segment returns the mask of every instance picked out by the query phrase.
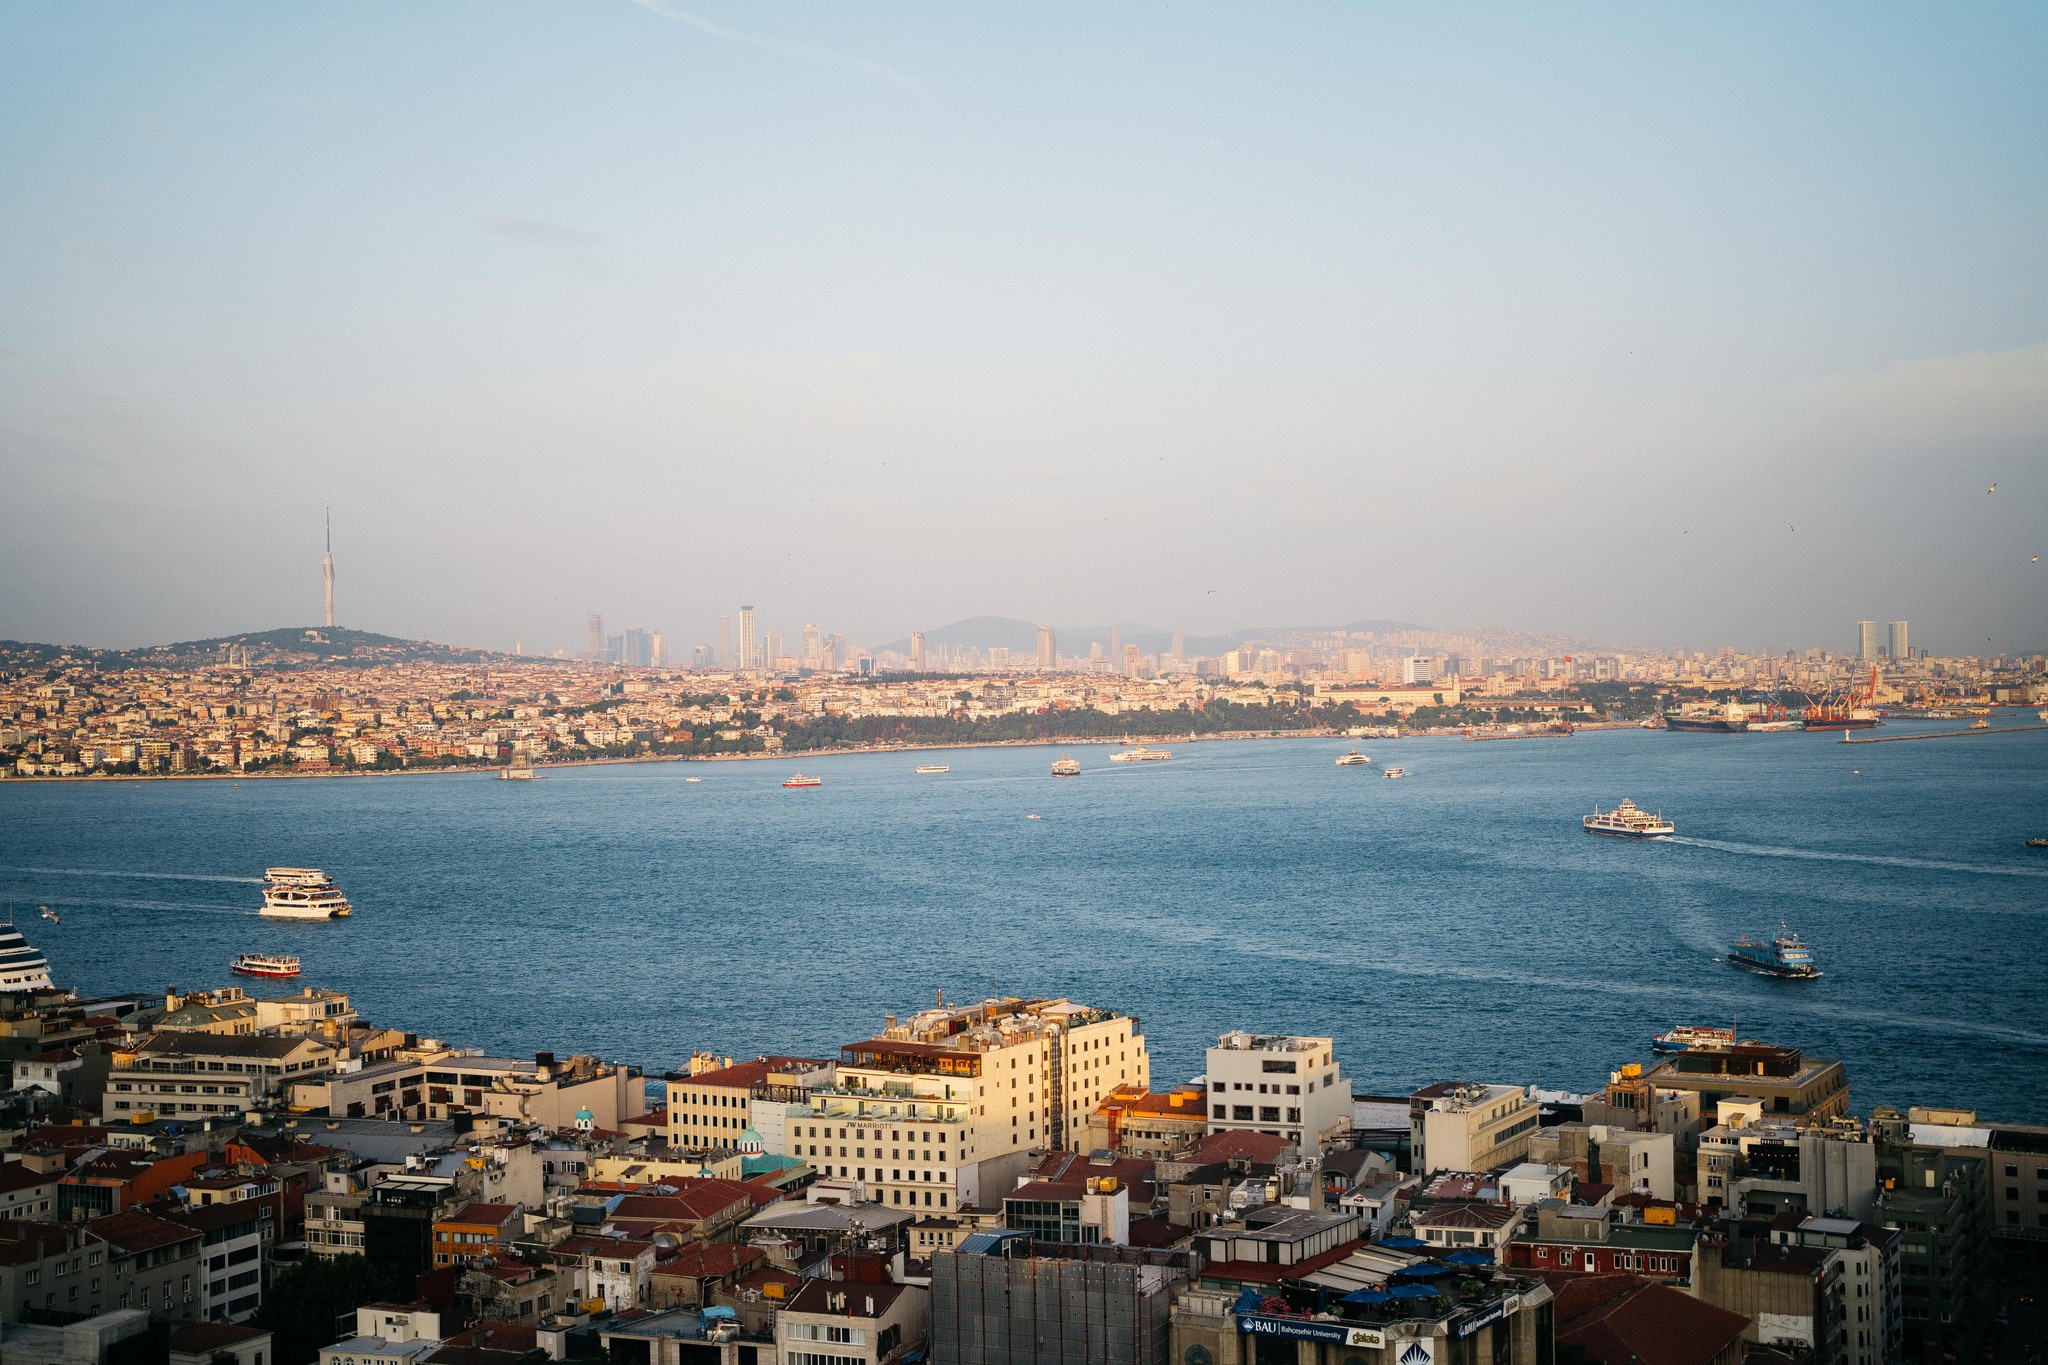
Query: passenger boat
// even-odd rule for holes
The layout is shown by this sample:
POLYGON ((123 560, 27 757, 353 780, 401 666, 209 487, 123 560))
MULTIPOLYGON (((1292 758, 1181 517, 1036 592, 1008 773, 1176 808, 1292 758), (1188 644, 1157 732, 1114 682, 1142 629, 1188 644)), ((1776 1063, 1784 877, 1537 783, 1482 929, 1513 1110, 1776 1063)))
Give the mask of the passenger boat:
POLYGON ((245 953, 236 957, 230 964, 230 970, 234 973, 247 976, 280 979, 297 978, 301 973, 301 962, 298 956, 251 953, 245 953))
POLYGON ((941 774, 950 772, 950 766, 945 764, 918 765, 915 769, 916 774, 941 774))
POLYGON ((1810 950, 1800 937, 1781 924, 1780 932, 1772 940, 1756 939, 1744 934, 1730 947, 1727 961, 1734 965, 1764 974, 1793 979, 1814 979, 1822 974, 1814 963, 1810 950))
POLYGON ((2026 847, 2037 849, 2048 849, 2048 838, 2029 838, 2025 841, 2026 847))
POLYGON ((0 991, 33 991, 54 989, 46 958, 29 944, 19 929, 10 923, 0 923, 0 991))
POLYGON ((1080 775, 1082 770, 1080 763, 1070 756, 1055 761, 1051 768, 1051 774, 1056 777, 1068 777, 1080 775))
POLYGON ((1170 751, 1162 749, 1150 749, 1141 744, 1132 747, 1111 755, 1109 761, 1119 763, 1165 761, 1170 760, 1172 756, 1170 751))
POLYGON ((822 785, 822 778, 795 773, 781 784, 784 788, 803 788, 818 787, 822 785))
POLYGON ((322 920, 349 916, 353 909, 328 875, 318 869, 285 867, 266 868, 261 915, 273 918, 304 920, 322 920))
POLYGON ((1335 759, 1335 766, 1357 766, 1368 765, 1372 762, 1369 757, 1354 749, 1335 759))
POLYGON ((1385 769, 1383 776, 1388 779, 1398 779, 1406 776, 1405 769, 1397 766, 1385 769))
POLYGON ((1675 833, 1675 826, 1658 815, 1643 811, 1630 799, 1624 797, 1613 810, 1602 813, 1596 805, 1593 814, 1582 818, 1582 825, 1587 832, 1623 837, 1646 838, 1666 837, 1675 833))
POLYGON ((1658 1053, 1679 1053, 1695 1046, 1732 1046, 1736 1040, 1736 1031, 1733 1027, 1727 1028, 1682 1025, 1652 1038, 1652 1050, 1658 1053))

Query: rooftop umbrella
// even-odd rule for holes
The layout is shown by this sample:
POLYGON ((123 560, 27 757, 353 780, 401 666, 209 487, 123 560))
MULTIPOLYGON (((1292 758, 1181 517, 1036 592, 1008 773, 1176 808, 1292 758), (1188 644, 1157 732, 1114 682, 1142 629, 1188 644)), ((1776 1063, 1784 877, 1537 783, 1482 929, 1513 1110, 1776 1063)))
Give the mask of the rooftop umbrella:
POLYGON ((1395 1277, 1407 1280, 1422 1280, 1453 1273, 1448 1267, 1426 1262, 1405 1267, 1395 1272, 1395 1277))
POLYGON ((1386 1290, 1376 1287, 1366 1287, 1351 1292, 1343 1296, 1339 1301, 1346 1304, 1363 1305, 1376 1305, 1388 1302, 1393 1296, 1386 1290))
POLYGON ((1462 1249, 1453 1252, 1443 1259, 1450 1264, 1461 1266, 1487 1266, 1493 1264, 1493 1257, 1488 1253, 1467 1249, 1462 1249))
POLYGON ((1428 1243, 1413 1237, 1401 1235, 1383 1239, 1377 1244, 1390 1249, 1403 1250, 1413 1250, 1426 1247, 1428 1243))
POLYGON ((1393 1287, 1388 1291, 1390 1298, 1401 1299, 1417 1299, 1434 1298, 1438 1296, 1439 1291, 1431 1286, 1414 1283, 1404 1283, 1393 1287))

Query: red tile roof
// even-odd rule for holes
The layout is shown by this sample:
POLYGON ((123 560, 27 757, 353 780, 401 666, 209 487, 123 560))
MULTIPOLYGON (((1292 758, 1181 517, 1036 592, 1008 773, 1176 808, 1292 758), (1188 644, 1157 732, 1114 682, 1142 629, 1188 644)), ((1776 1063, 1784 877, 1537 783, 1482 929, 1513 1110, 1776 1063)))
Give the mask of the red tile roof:
POLYGON ((1256 1164, 1272 1164, 1291 1143, 1282 1137, 1243 1130, 1227 1130, 1212 1134, 1196 1142, 1187 1152, 1177 1155, 1174 1159, 1179 1162, 1200 1164, 1238 1159, 1248 1160, 1256 1164))
POLYGON ((875 1319, 884 1315, 906 1287, 892 1283, 865 1283, 809 1278, 794 1298, 781 1312, 786 1313, 802 1313, 839 1316, 848 1318, 875 1319), (844 1295, 843 1307, 833 1307, 837 1295, 844 1295))
POLYGON ((1581 1347, 1589 1361, 1604 1365, 1707 1365, 1741 1337, 1750 1320, 1663 1285, 1626 1274, 1587 1275, 1553 1287, 1557 1345, 1581 1347))
POLYGON ((123 1253, 152 1249, 189 1240, 197 1241, 204 1235, 199 1229, 137 1211, 128 1211, 91 1220, 89 1230, 123 1253))
POLYGON ((220 1322, 203 1322, 193 1321, 173 1324, 168 1343, 169 1351, 178 1354, 209 1355, 213 1352, 271 1337, 271 1333, 265 1329, 220 1322))
POLYGON ((473 1202, 446 1219, 437 1220, 436 1227, 459 1226, 485 1227, 495 1230, 501 1228, 521 1212, 519 1206, 515 1204, 473 1202))
POLYGON ((657 1266, 655 1274, 676 1277, 709 1278, 724 1278, 765 1259, 765 1252, 751 1246, 727 1242, 692 1242, 686 1244, 657 1266))

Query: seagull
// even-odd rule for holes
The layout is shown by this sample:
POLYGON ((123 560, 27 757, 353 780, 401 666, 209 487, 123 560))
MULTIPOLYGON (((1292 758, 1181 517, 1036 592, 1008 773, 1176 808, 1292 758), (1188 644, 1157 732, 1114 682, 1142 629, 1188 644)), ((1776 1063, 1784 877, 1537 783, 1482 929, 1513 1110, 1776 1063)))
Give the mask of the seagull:
POLYGON ((1788 532, 1792 532, 1796 533, 1796 528, 1792 523, 1788 522, 1787 525, 1788 532))
POLYGON ((2037 564, 2040 562, 2040 557, 2037 555, 2032 557, 2031 562, 2037 564))
POLYGON ((1987 490, 1987 495, 1996 493, 1998 489, 1998 485, 1994 481, 1987 490))

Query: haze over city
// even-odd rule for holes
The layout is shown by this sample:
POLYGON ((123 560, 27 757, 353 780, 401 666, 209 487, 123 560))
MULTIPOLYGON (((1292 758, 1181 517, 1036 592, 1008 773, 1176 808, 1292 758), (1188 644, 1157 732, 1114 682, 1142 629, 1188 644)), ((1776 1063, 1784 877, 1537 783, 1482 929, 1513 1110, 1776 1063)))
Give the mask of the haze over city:
POLYGON ((0 23, 0 455, 0 637, 122 646, 318 622, 323 507, 334 507, 340 624, 494 648, 580 649, 588 611, 699 642, 743 602, 784 631, 813 620, 872 644, 983 612, 1054 623, 1133 622, 1190 633, 1374 618, 1543 632, 1640 646, 1850 647, 1852 622, 1904 618, 1937 654, 2039 649, 2048 642, 2048 281, 2047 18, 2039 8, 1480 12, 1325 6, 1136 10, 619 4, 10 7, 0 23))

